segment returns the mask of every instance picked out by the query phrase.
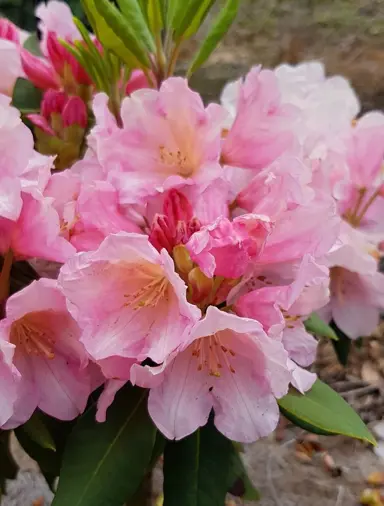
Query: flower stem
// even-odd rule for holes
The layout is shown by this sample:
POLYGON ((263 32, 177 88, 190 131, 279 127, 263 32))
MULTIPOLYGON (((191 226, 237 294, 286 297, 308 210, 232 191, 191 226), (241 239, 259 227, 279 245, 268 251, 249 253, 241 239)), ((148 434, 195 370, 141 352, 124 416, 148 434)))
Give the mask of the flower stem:
POLYGON ((176 42, 171 55, 168 67, 167 73, 167 77, 169 77, 173 75, 177 61, 181 48, 181 47, 183 40, 182 38, 179 38, 176 42))

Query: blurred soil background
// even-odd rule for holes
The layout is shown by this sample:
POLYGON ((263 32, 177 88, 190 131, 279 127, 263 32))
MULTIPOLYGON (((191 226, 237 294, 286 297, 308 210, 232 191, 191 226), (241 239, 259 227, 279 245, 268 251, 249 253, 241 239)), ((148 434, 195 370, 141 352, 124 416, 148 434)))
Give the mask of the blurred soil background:
MULTIPOLYGON (((217 99, 224 84, 244 74, 251 65, 260 64, 270 68, 282 62, 296 63, 313 59, 322 60, 329 74, 341 74, 349 78, 361 99, 364 110, 375 108, 384 109, 384 0, 242 0, 242 5, 237 21, 206 66, 193 77, 192 85, 202 93, 207 101, 217 99)), ((367 481, 372 472, 384 472, 384 442, 374 451, 361 443, 339 437, 327 438, 321 437, 315 442, 305 443, 304 447, 313 446, 317 451, 304 451, 300 439, 304 436, 301 431, 288 426, 273 437, 258 442, 246 448, 244 458, 252 480, 263 496, 259 506, 356 506, 363 491, 370 486, 367 481)), ((317 367, 320 375, 338 390, 361 414, 377 434, 379 442, 384 439, 384 427, 379 423, 384 413, 384 325, 371 338, 352 345, 349 367, 345 371, 338 363, 331 343, 320 343, 317 367)), ((48 506, 52 496, 33 462, 14 443, 14 452, 22 468, 17 481, 8 483, 8 496, 2 500, 1 506, 48 506)), ((26 29, 33 30, 35 21, 31 13, 38 2, 34 0, 0 0, 0 12, 7 14, 26 29)), ((157 468, 154 479, 154 497, 161 489, 161 470, 157 468)), ((184 56, 189 56, 198 45, 197 39, 184 48, 184 56)), ((375 482, 384 490, 383 475, 375 482)), ((365 503, 382 506, 384 502, 378 501, 365 503)), ((239 504, 229 499, 229 504, 239 504)))

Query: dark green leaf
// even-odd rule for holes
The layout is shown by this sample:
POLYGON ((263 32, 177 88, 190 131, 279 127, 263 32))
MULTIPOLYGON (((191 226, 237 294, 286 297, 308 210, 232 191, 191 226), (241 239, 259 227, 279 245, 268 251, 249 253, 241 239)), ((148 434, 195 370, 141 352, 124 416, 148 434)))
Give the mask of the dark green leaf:
MULTIPOLYGON (((153 37, 148 27, 147 23, 140 6, 136 0, 116 0, 121 10, 127 21, 131 27, 132 31, 138 40, 142 42, 147 48, 151 52, 155 52, 156 49, 153 37)), ((156 3, 159 4, 159 0, 156 0, 156 3)))
POLYGON ((330 325, 338 337, 338 341, 332 341, 333 346, 337 355, 339 362, 344 366, 346 366, 348 362, 348 359, 352 343, 351 339, 340 329, 339 329, 333 320, 330 325))
POLYGON ((310 391, 303 395, 293 389, 292 391, 278 401, 280 409, 283 415, 295 424, 307 430, 318 434, 331 435, 339 434, 366 441, 372 444, 376 444, 375 440, 366 426, 359 416, 343 398, 327 385, 319 380, 317 380, 310 391))
POLYGON ((23 112, 39 111, 42 98, 42 91, 36 88, 31 82, 27 80, 22 78, 18 78, 15 84, 14 91, 13 89, 12 105, 18 109, 23 112))
POLYGON ((56 446, 54 441, 47 427, 44 422, 43 418, 37 410, 28 421, 24 425, 20 426, 20 431, 24 432, 28 435, 30 439, 43 448, 54 451, 56 451, 56 446))
POLYGON ((164 506, 223 506, 228 488, 228 477, 233 449, 232 443, 216 430, 214 426, 210 424, 178 442, 168 442, 165 449, 164 458, 164 506))
POLYGON ((243 500, 256 501, 260 500, 260 495, 257 489, 253 485, 248 476, 241 458, 235 446, 234 446, 232 452, 228 477, 228 490, 233 496, 241 497, 243 500))
POLYGON ((191 64, 188 71, 189 76, 206 61, 228 30, 235 18, 237 14, 240 0, 227 0, 226 3, 219 13, 212 25, 207 36, 200 47, 191 64))
POLYGON ((147 413, 147 391, 127 386, 118 393, 113 404, 108 410, 106 423, 95 422, 95 408, 91 409, 79 419, 68 441, 61 470, 58 490, 53 502, 53 506, 120 506, 135 493, 147 471, 155 440, 156 430, 147 413))
POLYGON ((305 327, 307 331, 314 334, 318 336, 325 337, 337 341, 338 337, 335 332, 330 325, 329 325, 319 317, 317 313, 313 312, 310 316, 304 323, 305 327))
POLYGON ((36 33, 34 33, 27 38, 23 45, 23 47, 31 53, 37 56, 42 56, 42 53, 40 47, 40 42, 36 33))

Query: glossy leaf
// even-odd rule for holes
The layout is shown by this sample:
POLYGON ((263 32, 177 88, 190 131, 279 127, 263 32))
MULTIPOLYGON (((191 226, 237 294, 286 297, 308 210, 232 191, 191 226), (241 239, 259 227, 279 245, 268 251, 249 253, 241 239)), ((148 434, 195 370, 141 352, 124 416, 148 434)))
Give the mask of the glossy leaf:
POLYGON ((318 314, 314 312, 304 323, 305 327, 307 331, 321 337, 326 337, 333 340, 337 341, 338 337, 335 332, 330 325, 328 325, 325 321, 320 318, 318 314))
POLYGON ((54 441, 42 417, 38 411, 35 411, 31 418, 24 424, 20 426, 20 430, 26 433, 30 438, 30 439, 43 448, 54 451, 56 451, 56 446, 54 441))
POLYGON ((191 435, 179 441, 167 443, 164 454, 164 506, 219 506, 223 506, 228 488, 228 478, 233 448, 232 443, 216 430, 214 426, 210 424, 191 435))
POLYGON ((227 0, 225 5, 220 11, 217 17, 214 21, 207 36, 200 47, 191 64, 188 71, 189 76, 206 61, 228 30, 237 15, 240 0, 227 0))
POLYGON ((258 501, 260 498, 260 494, 254 486, 248 476, 241 458, 235 446, 233 446, 233 449, 230 462, 230 466, 228 476, 228 490, 233 496, 240 497, 244 500, 253 501, 258 501))
MULTIPOLYGON (((150 52, 155 52, 156 49, 153 37, 148 27, 147 23, 140 6, 136 0, 116 0, 122 12, 137 38, 145 44, 147 48, 150 52)), ((159 0, 156 0, 156 4, 159 4, 159 0)))
POLYGON ((102 15, 101 16, 96 6, 100 0, 82 0, 82 5, 89 21, 98 39, 104 47, 115 53, 119 58, 132 68, 142 68, 143 66, 134 54, 127 48, 125 43, 121 38, 107 22, 102 15))
POLYGON ((66 447, 60 477, 59 486, 52 506, 120 506, 136 492, 148 469, 155 441, 156 430, 147 412, 147 391, 127 386, 118 393, 114 402, 108 411, 106 423, 95 422, 95 408, 91 409, 79 419, 71 434, 66 447))
POLYGON ((40 42, 36 33, 35 33, 31 35, 25 40, 25 41, 23 45, 24 48, 36 56, 42 56, 42 53, 40 47, 40 42))
POLYGON ((327 385, 319 380, 317 380, 310 391, 303 395, 293 389, 285 396, 278 400, 280 409, 283 415, 295 424, 307 430, 318 434, 331 435, 339 434, 366 441, 372 444, 376 444, 375 440, 366 426, 359 416, 345 400, 337 393, 327 385))
POLYGON ((42 91, 36 88, 31 82, 27 80, 22 78, 18 78, 15 84, 14 91, 13 89, 12 105, 24 113, 35 112, 40 110, 40 106, 42 98, 42 91))

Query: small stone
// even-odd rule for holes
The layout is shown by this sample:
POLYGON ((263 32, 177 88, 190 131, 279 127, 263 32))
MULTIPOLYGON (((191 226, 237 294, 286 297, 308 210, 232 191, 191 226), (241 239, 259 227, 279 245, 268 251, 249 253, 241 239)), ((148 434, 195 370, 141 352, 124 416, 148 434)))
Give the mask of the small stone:
POLYGON ((369 383, 377 384, 380 380, 380 374, 375 364, 371 361, 366 361, 363 365, 361 371, 361 378, 369 383))

